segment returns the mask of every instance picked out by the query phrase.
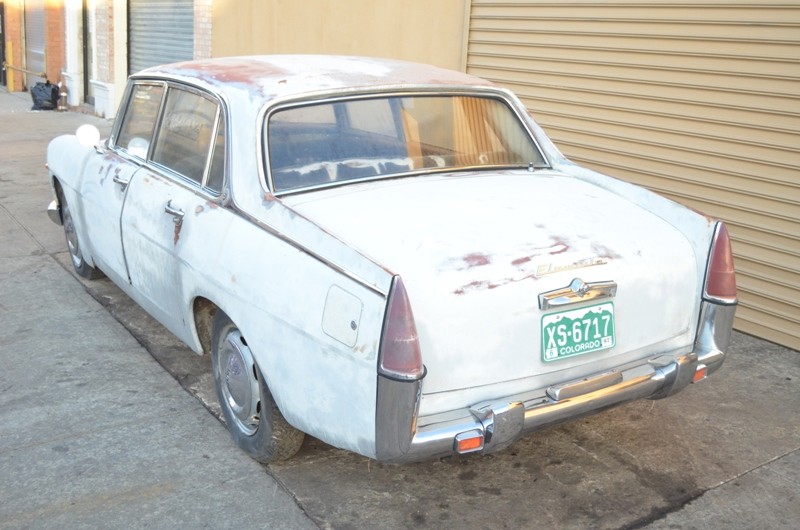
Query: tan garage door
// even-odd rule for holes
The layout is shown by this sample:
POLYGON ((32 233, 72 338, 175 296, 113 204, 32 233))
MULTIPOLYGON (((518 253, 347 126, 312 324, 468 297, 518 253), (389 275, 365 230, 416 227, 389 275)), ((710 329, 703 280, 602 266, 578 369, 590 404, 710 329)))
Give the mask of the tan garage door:
POLYGON ((741 300, 736 325, 738 329, 800 350, 800 103, 800 0, 763 2, 668 2, 573 0, 569 2, 494 1, 472 0, 467 61, 468 72, 493 80, 517 92, 568 157, 598 170, 645 186, 727 222, 732 233, 741 300))

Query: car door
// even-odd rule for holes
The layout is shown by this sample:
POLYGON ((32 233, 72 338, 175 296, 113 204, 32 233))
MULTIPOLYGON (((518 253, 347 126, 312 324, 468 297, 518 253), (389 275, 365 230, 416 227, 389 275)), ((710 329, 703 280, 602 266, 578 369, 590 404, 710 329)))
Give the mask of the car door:
POLYGON ((121 121, 110 141, 90 158, 84 171, 85 177, 81 185, 84 207, 84 226, 91 246, 93 260, 99 268, 119 283, 126 284, 129 280, 121 237, 121 217, 128 186, 144 163, 160 109, 164 88, 162 84, 136 84, 131 86, 128 97, 121 113, 121 121))
POLYGON ((155 133, 147 164, 129 184, 122 219, 122 240, 131 284, 139 297, 139 302, 180 339, 187 340, 190 327, 184 318, 190 303, 187 285, 197 280, 196 274, 203 269, 195 260, 206 251, 203 224, 209 222, 206 214, 218 198, 222 185, 224 161, 224 127, 218 127, 220 107, 217 101, 198 91, 176 85, 167 88, 162 116, 155 133))

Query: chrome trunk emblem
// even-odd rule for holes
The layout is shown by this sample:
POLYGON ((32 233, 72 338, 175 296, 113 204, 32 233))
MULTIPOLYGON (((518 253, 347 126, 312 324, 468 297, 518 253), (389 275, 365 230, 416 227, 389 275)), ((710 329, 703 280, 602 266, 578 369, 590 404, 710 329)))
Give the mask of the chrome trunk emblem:
POLYGON ((560 307, 583 302, 611 298, 616 295, 617 287, 616 282, 610 281, 593 282, 588 283, 579 278, 575 278, 568 286, 558 289, 538 294, 539 306, 541 310, 545 310, 556 307, 560 307))

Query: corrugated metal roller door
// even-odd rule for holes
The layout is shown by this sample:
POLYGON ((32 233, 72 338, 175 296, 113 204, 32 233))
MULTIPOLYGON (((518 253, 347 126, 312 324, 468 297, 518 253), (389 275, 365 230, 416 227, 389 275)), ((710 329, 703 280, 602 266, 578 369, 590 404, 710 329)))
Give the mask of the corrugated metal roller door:
MULTIPOLYGON (((25 28, 25 68, 31 72, 44 73, 46 69, 45 34, 45 4, 44 0, 26 0, 24 6, 25 28)), ((25 84, 28 88, 32 87, 38 82, 44 82, 45 78, 29 73, 25 73, 25 84)))
POLYGON ((193 0, 130 0, 128 17, 129 33, 129 73, 134 73, 151 66, 193 59, 194 45, 194 25, 193 0))
POLYGON ((576 0, 568 2, 472 1, 467 71, 496 81, 518 93, 567 156, 598 170, 640 184, 728 222, 733 239, 741 301, 737 316, 736 328, 800 350, 800 109, 800 0, 763 2, 667 2, 576 0))

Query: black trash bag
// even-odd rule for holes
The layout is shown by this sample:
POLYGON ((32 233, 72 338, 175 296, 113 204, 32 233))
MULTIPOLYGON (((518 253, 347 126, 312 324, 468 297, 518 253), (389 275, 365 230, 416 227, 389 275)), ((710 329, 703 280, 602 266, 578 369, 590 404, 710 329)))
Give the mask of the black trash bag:
POLYGON ((33 105, 32 110, 53 110, 57 108, 59 96, 59 90, 57 85, 52 84, 48 81, 44 83, 38 82, 30 90, 33 101, 33 105))

